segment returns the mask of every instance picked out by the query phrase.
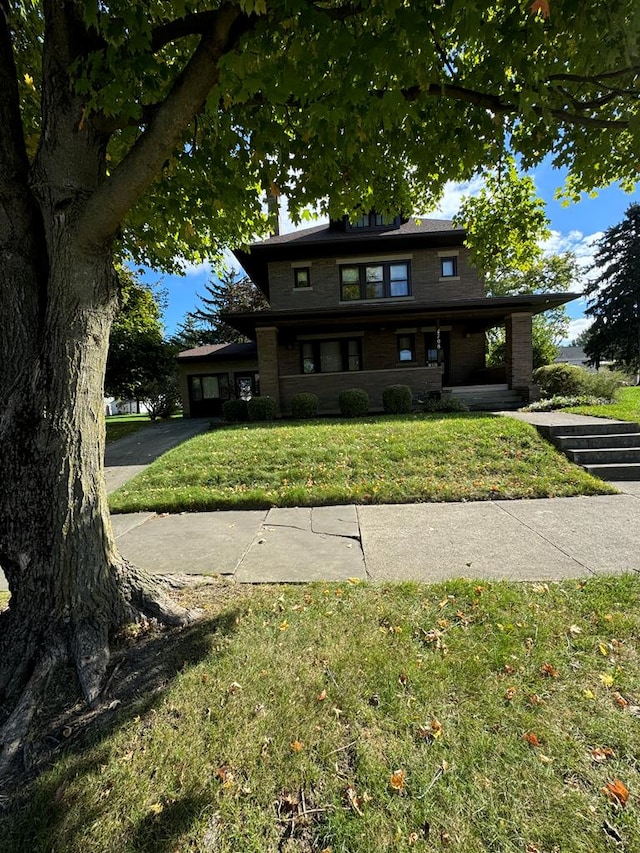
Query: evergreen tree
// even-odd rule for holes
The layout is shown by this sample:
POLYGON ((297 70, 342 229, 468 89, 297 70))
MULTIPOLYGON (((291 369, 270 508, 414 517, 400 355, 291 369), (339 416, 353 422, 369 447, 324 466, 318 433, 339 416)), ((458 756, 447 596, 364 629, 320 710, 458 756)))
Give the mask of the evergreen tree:
POLYGON ((190 311, 185 317, 170 340, 176 351, 180 352, 205 345, 217 343, 215 330, 204 326, 199 322, 190 311))
POLYGON ((207 332, 211 339, 207 343, 245 343, 248 339, 223 320, 224 314, 264 310, 269 305, 265 297, 255 284, 247 277, 239 274, 234 270, 228 270, 223 273, 219 281, 213 280, 205 285, 205 295, 197 294, 203 305, 186 316, 196 323, 204 323, 207 332))
POLYGON ((593 269, 599 271, 598 277, 587 286, 585 293, 590 298, 585 314, 595 320, 587 331, 584 349, 592 364, 598 365, 604 359, 614 361, 635 372, 640 371, 640 205, 634 203, 627 209, 623 221, 608 229, 598 243, 593 269))

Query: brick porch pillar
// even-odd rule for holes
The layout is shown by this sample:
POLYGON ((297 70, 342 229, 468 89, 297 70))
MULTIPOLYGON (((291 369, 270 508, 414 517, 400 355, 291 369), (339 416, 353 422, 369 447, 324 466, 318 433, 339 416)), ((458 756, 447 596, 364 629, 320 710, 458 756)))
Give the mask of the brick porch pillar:
POLYGON ((514 390, 520 390, 529 395, 532 384, 533 361, 532 316, 530 312, 510 314, 505 321, 506 343, 505 361, 506 365, 506 377, 509 387, 514 390))
POLYGON ((280 412, 280 398, 277 327, 257 327, 256 336, 258 351, 260 386, 261 395, 271 397, 275 400, 278 416, 280 412))

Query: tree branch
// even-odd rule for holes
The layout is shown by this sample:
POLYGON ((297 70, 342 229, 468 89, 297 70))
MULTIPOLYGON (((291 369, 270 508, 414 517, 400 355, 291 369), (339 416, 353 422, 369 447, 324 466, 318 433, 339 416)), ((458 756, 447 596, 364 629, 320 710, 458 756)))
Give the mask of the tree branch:
POLYGON ((218 79, 218 62, 223 55, 231 50, 241 36, 251 28, 255 19, 245 16, 237 6, 226 4, 215 13, 215 21, 210 30, 204 34, 189 61, 174 83, 167 97, 157 109, 150 123, 111 175, 96 191, 86 204, 84 213, 78 225, 78 237, 90 246, 101 245, 112 238, 126 215, 152 183, 160 172, 163 164, 181 143, 186 129, 195 116, 203 109, 207 96, 218 79))

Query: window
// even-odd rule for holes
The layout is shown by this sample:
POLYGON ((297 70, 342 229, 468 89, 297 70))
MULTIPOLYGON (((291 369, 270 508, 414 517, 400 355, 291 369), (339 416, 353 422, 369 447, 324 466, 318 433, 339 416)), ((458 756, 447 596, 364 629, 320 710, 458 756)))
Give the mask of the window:
POLYGON ((303 268, 294 268, 294 288, 298 289, 311 288, 310 275, 310 268, 307 267, 303 268))
POLYGON ((441 277, 457 277, 457 259, 454 255, 454 257, 440 257, 441 269, 441 277))
POLYGON ((360 342, 356 339, 341 339, 339 340, 317 341, 303 342, 301 346, 302 366, 302 372, 306 374, 338 372, 357 371, 361 369, 361 359, 360 342))
POLYGON ((416 360, 415 349, 415 335, 411 334, 397 335, 398 353, 398 360, 401 362, 412 362, 416 360))
POLYGON ((397 226, 401 224, 401 216, 387 216, 372 211, 364 214, 352 221, 345 217, 345 225, 348 230, 369 228, 397 226))
POLYGON ((386 263, 340 266, 341 301, 372 300, 410 296, 410 266, 408 262, 384 262, 386 263))
POLYGON ((189 376, 189 382, 191 395, 191 399, 196 402, 221 398, 228 398, 230 394, 228 374, 219 374, 196 376, 189 376))
POLYGON ((438 333, 435 331, 425 333, 425 344, 426 364, 429 366, 436 366, 440 363, 439 356, 439 346, 438 333))

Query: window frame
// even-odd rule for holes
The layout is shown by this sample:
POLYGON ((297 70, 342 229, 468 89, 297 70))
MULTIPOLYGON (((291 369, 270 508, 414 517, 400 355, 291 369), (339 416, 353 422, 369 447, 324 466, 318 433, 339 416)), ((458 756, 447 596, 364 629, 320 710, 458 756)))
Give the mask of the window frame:
POLYGON ((328 338, 300 341, 300 372, 305 375, 360 372, 363 368, 362 363, 362 347, 360 338, 328 338), (340 344, 341 364, 341 371, 322 371, 322 357, 321 348, 323 344, 340 344), (313 370, 305 370, 305 362, 308 358, 313 361, 313 370), (350 368, 352 358, 357 358, 358 368, 350 368), (351 344, 355 344, 356 354, 350 352, 351 344), (310 356, 305 354, 305 346, 311 352, 310 356))
POLYGON ((387 260, 353 263, 340 263, 339 269, 340 302, 349 303, 361 301, 376 301, 412 298, 411 261, 407 260, 387 260), (382 267, 382 296, 370 296, 367 292, 367 287, 378 282, 367 281, 367 268, 382 267), (405 279, 391 279, 391 269, 395 266, 406 266, 406 285, 407 292, 399 295, 392 294, 392 284, 396 282, 405 281, 405 279), (344 282, 343 273, 345 269, 358 270, 358 282, 344 282), (359 287, 359 298, 345 298, 345 286, 354 287, 357 283, 359 287))
POLYGON ((440 262, 440 278, 452 279, 458 277, 458 258, 454 255, 449 256, 442 256, 439 258, 440 262), (451 263, 452 267, 452 273, 445 273, 445 263, 451 263))
POLYGON ((396 333, 397 351, 397 359, 400 364, 415 364, 417 360, 416 341, 416 337, 415 333, 396 333), (402 358, 402 352, 409 351, 410 355, 410 358, 402 358), (408 341, 408 346, 403 347, 402 344, 403 339, 408 341))
POLYGON ((293 283, 294 290, 307 290, 312 289, 311 278, 311 270, 310 266, 306 266, 302 267, 294 267, 293 271, 294 273, 294 285, 293 283), (306 284, 299 284, 299 273, 306 273, 306 284))
POLYGON ((201 403, 210 400, 220 399, 225 400, 231 398, 231 388, 228 372, 221 372, 217 373, 211 373, 189 374, 187 378, 189 395, 190 400, 195 403, 201 403), (219 396, 213 397, 204 395, 204 380, 213 377, 217 379, 219 396), (195 387, 198 384, 200 388, 199 397, 196 393, 195 387))

